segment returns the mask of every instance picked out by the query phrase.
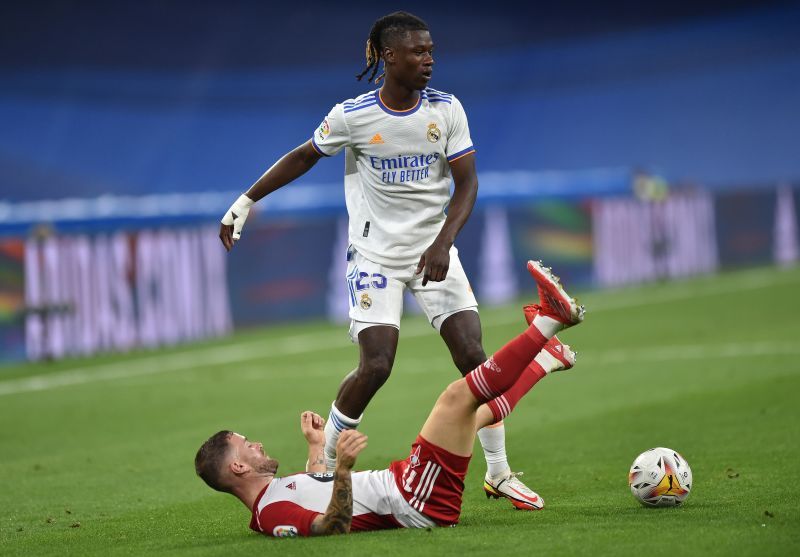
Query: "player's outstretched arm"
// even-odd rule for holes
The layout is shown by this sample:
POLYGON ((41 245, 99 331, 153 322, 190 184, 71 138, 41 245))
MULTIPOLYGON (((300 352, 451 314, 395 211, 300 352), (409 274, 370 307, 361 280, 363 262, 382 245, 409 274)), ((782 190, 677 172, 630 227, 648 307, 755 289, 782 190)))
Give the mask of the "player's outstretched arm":
POLYGON ((231 250, 235 241, 241 237, 242 229, 252 205, 268 194, 286 185, 310 170, 322 156, 314 149, 310 140, 285 155, 264 173, 249 189, 246 193, 241 195, 228 210, 222 218, 219 236, 227 251, 231 250))
POLYGON ((304 411, 301 415, 301 429, 308 444, 308 459, 306 465, 306 472, 315 473, 322 473, 326 472, 326 467, 324 457, 324 451, 325 439, 324 430, 325 420, 319 415, 311 411, 304 411))
POLYGON ((416 269, 416 273, 424 272, 422 286, 426 285, 428 281, 436 282, 445 280, 449 267, 450 258, 449 251, 455 241, 456 237, 468 219, 474 206, 477 197, 478 183, 474 154, 469 154, 455 160, 451 164, 454 186, 454 190, 449 205, 446 219, 440 232, 434 241, 422 255, 416 269))
POLYGON ((334 481, 332 497, 325 514, 317 516, 311 524, 311 535, 321 535, 344 534, 349 533, 352 522, 353 501, 351 472, 356 460, 357 455, 367 446, 367 436, 355 430, 345 430, 341 434, 337 443, 337 464, 334 474, 334 481))

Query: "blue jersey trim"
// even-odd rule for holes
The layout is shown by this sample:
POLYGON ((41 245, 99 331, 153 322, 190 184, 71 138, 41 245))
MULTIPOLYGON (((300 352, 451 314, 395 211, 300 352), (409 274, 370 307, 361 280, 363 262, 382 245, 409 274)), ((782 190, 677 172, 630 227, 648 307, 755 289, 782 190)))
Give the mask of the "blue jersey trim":
POLYGON ((413 108, 404 111, 400 111, 394 110, 386 106, 381 99, 379 89, 375 93, 375 97, 378 105, 383 111, 390 115, 403 117, 411 115, 418 111, 422 104, 423 95, 421 92, 416 104, 413 108))
POLYGON ((312 147, 321 155, 326 157, 330 157, 331 156, 325 153, 321 150, 321 149, 317 144, 313 136, 312 136, 311 140, 312 144, 312 147))
POLYGON ((351 100, 344 101, 344 105, 351 104, 357 104, 365 100, 370 100, 374 98, 375 90, 365 93, 351 100))
POLYGON ((472 145, 467 148, 462 150, 447 157, 448 162, 452 162, 452 161, 465 155, 475 151, 474 146, 473 147, 472 145))
POLYGON ((370 96, 360 99, 353 101, 347 101, 342 104, 346 108, 350 108, 364 104, 370 102, 375 102, 374 94, 370 96))
POLYGON ((422 97, 430 103, 445 102, 443 103, 452 104, 452 94, 443 93, 436 90, 430 88, 426 88, 426 89, 422 91, 422 97))
POLYGON ((343 111, 347 113, 376 104, 376 99, 375 95, 376 91, 371 91, 371 92, 360 95, 354 99, 345 101, 343 104, 343 111))
POLYGON ((345 107, 343 111, 344 113, 348 113, 356 111, 373 106, 378 103, 373 100, 372 102, 368 102, 360 104, 356 106, 350 107, 345 107))

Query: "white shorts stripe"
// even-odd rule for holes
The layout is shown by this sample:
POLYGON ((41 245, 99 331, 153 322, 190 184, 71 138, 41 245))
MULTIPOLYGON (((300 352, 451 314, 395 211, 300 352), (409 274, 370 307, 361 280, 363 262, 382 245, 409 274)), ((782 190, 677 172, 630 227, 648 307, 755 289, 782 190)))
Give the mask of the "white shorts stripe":
POLYGON ((425 502, 427 501, 431 494, 438 476, 441 471, 441 467, 437 465, 436 470, 431 476, 431 478, 429 482, 429 486, 424 496, 423 501, 419 509, 421 512, 424 508, 425 502))
POLYGON ((425 478, 428 474, 433 464, 431 461, 428 461, 422 474, 419 480, 418 479, 418 484, 415 490, 414 489, 414 494, 410 501, 413 505, 415 501, 416 501, 425 478))
POLYGON ((423 485, 420 495, 414 506, 420 511, 424 508, 425 502, 430 495, 436 478, 441 470, 440 466, 433 464, 431 470, 424 482, 420 481, 420 485, 423 485))
POLYGON ((422 494, 424 494, 427 483, 432 475, 432 473, 436 468, 436 464, 431 461, 428 462, 429 467, 427 467, 423 475, 420 479, 414 496, 412 506, 418 509, 420 508, 422 498, 422 494))

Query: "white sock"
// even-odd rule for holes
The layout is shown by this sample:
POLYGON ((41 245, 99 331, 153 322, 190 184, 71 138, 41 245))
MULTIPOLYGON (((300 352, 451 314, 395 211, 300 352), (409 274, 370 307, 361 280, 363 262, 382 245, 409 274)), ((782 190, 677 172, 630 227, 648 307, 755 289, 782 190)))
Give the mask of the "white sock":
POLYGON ((326 463, 326 467, 328 471, 334 471, 336 462, 336 447, 340 432, 346 429, 356 429, 360 423, 363 415, 356 419, 351 418, 345 415, 337 409, 334 403, 332 403, 330 413, 324 429, 326 442, 325 441, 324 455, 326 463))
POLYGON ((485 427, 479 430, 477 433, 484 451, 485 457, 487 464, 487 474, 492 477, 497 477, 510 469, 507 459, 505 445, 505 430, 504 425, 501 421, 500 424, 492 427, 485 427))
POLYGON ((549 339, 564 328, 564 324, 548 316, 537 314, 534 318, 532 325, 538 329, 542 335, 549 339))

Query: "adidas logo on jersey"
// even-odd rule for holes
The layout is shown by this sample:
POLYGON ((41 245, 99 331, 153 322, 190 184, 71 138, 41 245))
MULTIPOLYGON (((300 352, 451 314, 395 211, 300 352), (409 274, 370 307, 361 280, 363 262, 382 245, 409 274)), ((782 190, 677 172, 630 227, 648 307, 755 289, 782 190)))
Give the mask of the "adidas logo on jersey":
POLYGON ((296 482, 292 482, 286 485, 287 490, 288 489, 292 490, 296 490, 296 482))
POLYGON ((380 133, 376 133, 371 139, 368 144, 384 144, 385 142, 382 137, 380 133))

